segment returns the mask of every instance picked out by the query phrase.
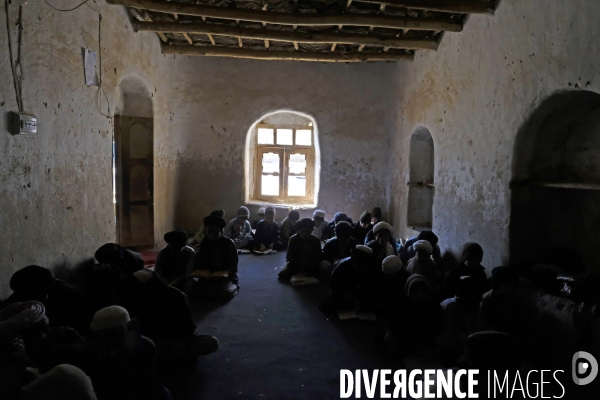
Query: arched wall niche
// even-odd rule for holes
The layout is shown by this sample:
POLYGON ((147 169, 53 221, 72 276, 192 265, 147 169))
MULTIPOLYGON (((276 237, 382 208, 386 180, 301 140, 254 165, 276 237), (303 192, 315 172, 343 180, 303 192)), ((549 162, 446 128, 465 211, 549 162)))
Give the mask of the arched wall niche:
POLYGON ((115 106, 115 114, 117 115, 143 117, 148 118, 153 118, 153 103, 152 96, 148 88, 149 86, 140 78, 136 76, 129 76, 122 79, 118 86, 117 103, 115 106))
POLYGON ((410 140, 409 173, 409 186, 407 216, 407 226, 416 230, 432 229, 433 221, 434 179, 435 170, 434 159, 434 142, 431 133, 426 127, 420 126, 414 132, 410 140))
POLYGON ((510 258, 512 264, 523 267, 537 263, 554 264, 566 271, 576 273, 585 270, 600 270, 600 247, 598 243, 600 220, 600 93, 579 90, 558 92, 550 96, 534 111, 518 133, 515 143, 513 163, 513 179, 511 185, 511 211, 509 232, 510 258))

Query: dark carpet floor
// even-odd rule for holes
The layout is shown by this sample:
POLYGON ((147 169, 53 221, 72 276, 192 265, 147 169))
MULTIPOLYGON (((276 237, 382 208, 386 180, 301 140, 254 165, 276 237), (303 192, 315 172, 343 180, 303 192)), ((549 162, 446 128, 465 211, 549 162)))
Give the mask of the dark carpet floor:
POLYGON ((192 301, 192 308, 199 333, 215 335, 220 340, 220 349, 215 353, 201 358, 197 367, 186 375, 178 374, 165 381, 175 399, 264 399, 339 399, 340 369, 403 369, 402 360, 391 356, 380 343, 385 331, 381 323, 355 320, 340 321, 336 316, 325 315, 316 307, 327 294, 327 284, 323 281, 319 286, 297 287, 277 280, 277 272, 284 263, 285 252, 267 256, 241 255, 239 265, 240 293, 229 302, 192 301))

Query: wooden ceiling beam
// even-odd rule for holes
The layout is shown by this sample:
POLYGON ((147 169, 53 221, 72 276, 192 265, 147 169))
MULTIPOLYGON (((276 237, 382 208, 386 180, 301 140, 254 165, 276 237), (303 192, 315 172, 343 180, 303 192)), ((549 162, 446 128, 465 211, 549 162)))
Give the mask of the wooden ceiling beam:
POLYGON ((389 6, 404 7, 408 8, 432 11, 454 13, 493 14, 495 10, 495 1, 471 0, 353 0, 358 2, 378 4, 383 4, 389 6))
POLYGON ((205 56, 226 57, 267 60, 305 61, 322 62, 363 62, 413 60, 413 55, 405 53, 320 53, 289 51, 279 51, 259 50, 209 46, 205 47, 185 45, 183 46, 173 46, 161 44, 162 53, 167 54, 197 56, 205 56))
POLYGON ((168 22, 146 22, 134 21, 134 29, 137 33, 141 31, 154 32, 186 33, 240 37, 247 39, 268 40, 297 43, 327 44, 332 43, 377 46, 393 48, 427 50, 437 50, 438 42, 431 38, 400 38, 374 34, 332 33, 314 32, 316 33, 293 32, 276 30, 247 28, 215 24, 188 24, 168 22))
POLYGON ((383 15, 374 15, 350 13, 340 14, 296 14, 257 10, 239 9, 174 2, 169 2, 162 0, 106 0, 109 4, 133 7, 157 12, 232 20, 239 20, 263 23, 286 25, 311 26, 334 26, 338 25, 367 26, 396 29, 431 30, 438 30, 458 32, 462 30, 463 26, 462 21, 457 19, 439 18, 429 18, 399 17, 383 15))

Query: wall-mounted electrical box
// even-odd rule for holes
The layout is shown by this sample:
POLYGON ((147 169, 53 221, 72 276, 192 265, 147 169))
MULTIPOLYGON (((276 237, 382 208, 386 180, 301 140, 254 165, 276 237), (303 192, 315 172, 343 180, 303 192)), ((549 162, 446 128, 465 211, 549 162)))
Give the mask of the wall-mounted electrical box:
POLYGON ((37 118, 33 115, 25 113, 11 112, 11 126, 12 134, 21 136, 24 135, 35 135, 37 132, 37 118))

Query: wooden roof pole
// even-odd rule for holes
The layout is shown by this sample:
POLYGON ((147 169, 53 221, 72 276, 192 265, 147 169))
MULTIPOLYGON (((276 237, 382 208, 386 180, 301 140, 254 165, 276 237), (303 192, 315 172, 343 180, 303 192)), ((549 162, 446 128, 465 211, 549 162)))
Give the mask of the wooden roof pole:
POLYGON ((171 46, 162 44, 161 47, 163 54, 171 54, 201 56, 210 56, 272 60, 305 61, 326 62, 358 62, 381 61, 389 61, 412 60, 414 55, 405 53, 321 53, 303 52, 272 50, 272 51, 247 49, 206 46, 171 46))
POLYGON ((440 30, 458 32, 462 30, 463 26, 462 21, 456 19, 440 18, 423 18, 405 17, 399 18, 394 16, 358 14, 351 13, 345 14, 296 14, 257 10, 241 9, 232 9, 221 7, 209 6, 186 3, 178 3, 159 0, 106 0, 110 4, 114 4, 140 8, 152 11, 173 14, 198 16, 202 17, 235 20, 239 20, 263 23, 286 25, 311 26, 334 26, 338 25, 369 26, 397 29, 434 30, 440 30))
POLYGON ((312 33, 282 31, 278 30, 246 28, 217 24, 201 24, 197 23, 183 24, 168 22, 157 22, 151 23, 134 21, 133 26, 135 31, 166 32, 178 33, 185 32, 189 33, 218 35, 258 40, 272 40, 276 41, 321 44, 335 43, 376 46, 405 49, 426 50, 437 50, 438 44, 436 40, 431 38, 398 38, 391 36, 384 36, 375 34, 337 33, 316 32, 312 33))

